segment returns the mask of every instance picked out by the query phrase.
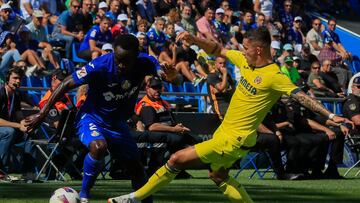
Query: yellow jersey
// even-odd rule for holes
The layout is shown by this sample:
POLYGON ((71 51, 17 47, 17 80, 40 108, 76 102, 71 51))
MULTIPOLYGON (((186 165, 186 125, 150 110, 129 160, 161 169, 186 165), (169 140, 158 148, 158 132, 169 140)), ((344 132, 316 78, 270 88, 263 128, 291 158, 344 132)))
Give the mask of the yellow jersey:
POLYGON ((225 53, 228 60, 239 68, 241 76, 234 94, 232 98, 226 114, 223 121, 218 130, 222 132, 222 136, 227 136, 231 140, 236 141, 234 140, 240 141, 242 137, 248 136, 248 135, 256 135, 257 128, 260 124, 275 102, 280 98, 282 94, 289 94, 297 88, 280 70, 279 66, 274 63, 262 67, 254 68, 256 69, 250 68, 244 56, 240 51, 230 50, 225 53))

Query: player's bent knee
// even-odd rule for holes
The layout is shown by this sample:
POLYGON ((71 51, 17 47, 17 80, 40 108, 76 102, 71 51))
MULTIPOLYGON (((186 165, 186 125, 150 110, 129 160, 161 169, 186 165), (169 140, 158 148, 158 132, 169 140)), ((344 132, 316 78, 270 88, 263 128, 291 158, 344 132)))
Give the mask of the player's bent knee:
POLYGON ((172 154, 169 160, 168 159, 168 164, 169 166, 177 169, 181 169, 181 165, 183 164, 184 160, 183 161, 181 152, 177 152, 173 154, 172 154))

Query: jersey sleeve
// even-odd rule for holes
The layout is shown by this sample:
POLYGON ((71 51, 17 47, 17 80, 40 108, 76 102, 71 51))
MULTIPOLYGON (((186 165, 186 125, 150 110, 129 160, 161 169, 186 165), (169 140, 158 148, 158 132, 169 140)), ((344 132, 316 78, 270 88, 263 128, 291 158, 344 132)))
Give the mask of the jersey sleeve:
POLYGON ((89 34, 89 40, 93 40, 96 41, 97 39, 97 30, 96 29, 92 29, 89 34))
POLYGON ((92 77, 93 79, 97 74, 97 73, 106 71, 110 69, 113 65, 113 60, 110 60, 113 58, 113 54, 107 54, 103 56, 101 56, 93 60, 78 70, 71 74, 74 80, 76 85, 88 84, 92 77))
POLYGON ((240 69, 244 66, 246 66, 248 65, 244 56, 240 51, 230 50, 229 49, 226 53, 226 57, 229 61, 240 69))
POLYGON ((273 90, 280 92, 284 94, 290 95, 293 91, 300 91, 300 89, 291 82, 290 78, 289 78, 281 72, 279 71, 272 76, 272 82, 271 86, 273 90))

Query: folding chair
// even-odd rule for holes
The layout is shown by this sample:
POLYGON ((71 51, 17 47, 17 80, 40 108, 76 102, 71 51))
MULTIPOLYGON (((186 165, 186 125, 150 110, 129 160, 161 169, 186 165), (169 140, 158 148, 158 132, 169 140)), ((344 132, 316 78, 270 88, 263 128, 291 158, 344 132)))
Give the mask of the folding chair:
MULTIPOLYGON (((249 179, 250 179, 255 176, 256 173, 260 179, 263 179, 266 173, 270 172, 274 172, 272 169, 272 162, 269 154, 265 151, 251 151, 243 158, 245 159, 240 162, 240 167, 239 171, 235 174, 234 178, 237 178, 242 171, 249 168, 253 168, 254 170, 252 173, 249 177, 249 179), (262 154, 264 154, 270 164, 264 169, 261 169, 258 165, 258 160, 262 154)), ((273 176, 274 178, 275 174, 275 172, 273 176)))
POLYGON ((56 166, 52 160, 54 156, 57 152, 61 144, 65 142, 67 140, 68 136, 72 134, 74 128, 73 125, 75 119, 76 113, 76 111, 72 110, 64 110, 63 112, 62 110, 61 118, 58 125, 57 132, 48 139, 38 140, 31 140, 35 145, 36 147, 44 157, 46 160, 42 167, 38 173, 36 179, 37 180, 39 179, 42 173, 43 173, 47 166, 49 166, 53 167, 55 171, 59 174, 60 178, 58 179, 61 180, 66 181, 66 178, 64 176, 64 172, 60 171, 58 167, 56 166), (46 152, 49 147, 51 152, 47 154, 46 152))
MULTIPOLYGON (((359 158, 360 152, 360 135, 357 135, 349 134, 346 139, 345 141, 345 145, 349 147, 351 150, 350 154, 351 153, 354 152, 357 156, 357 158, 359 158)), ((347 176, 350 172, 350 171, 356 167, 360 164, 360 159, 358 159, 349 169, 345 172, 344 176, 347 176)), ((358 176, 360 173, 360 169, 356 172, 355 176, 358 176)), ((348 158, 355 160, 354 157, 350 156, 348 158)), ((353 155, 352 153, 351 155, 353 155)), ((345 153, 344 154, 345 156, 345 153)))

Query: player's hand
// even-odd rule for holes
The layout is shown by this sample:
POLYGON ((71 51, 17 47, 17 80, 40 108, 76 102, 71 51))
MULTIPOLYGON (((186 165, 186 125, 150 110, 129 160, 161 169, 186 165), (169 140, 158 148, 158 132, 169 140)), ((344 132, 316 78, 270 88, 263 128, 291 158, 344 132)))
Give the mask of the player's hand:
POLYGON ((29 133, 34 131, 40 124, 45 117, 44 113, 40 112, 39 113, 31 115, 25 118, 25 123, 26 131, 29 132, 29 133))
POLYGON ((189 33, 190 32, 185 31, 183 32, 181 32, 176 38, 176 42, 183 40, 187 41, 189 44, 193 44, 194 40, 194 36, 189 33))

